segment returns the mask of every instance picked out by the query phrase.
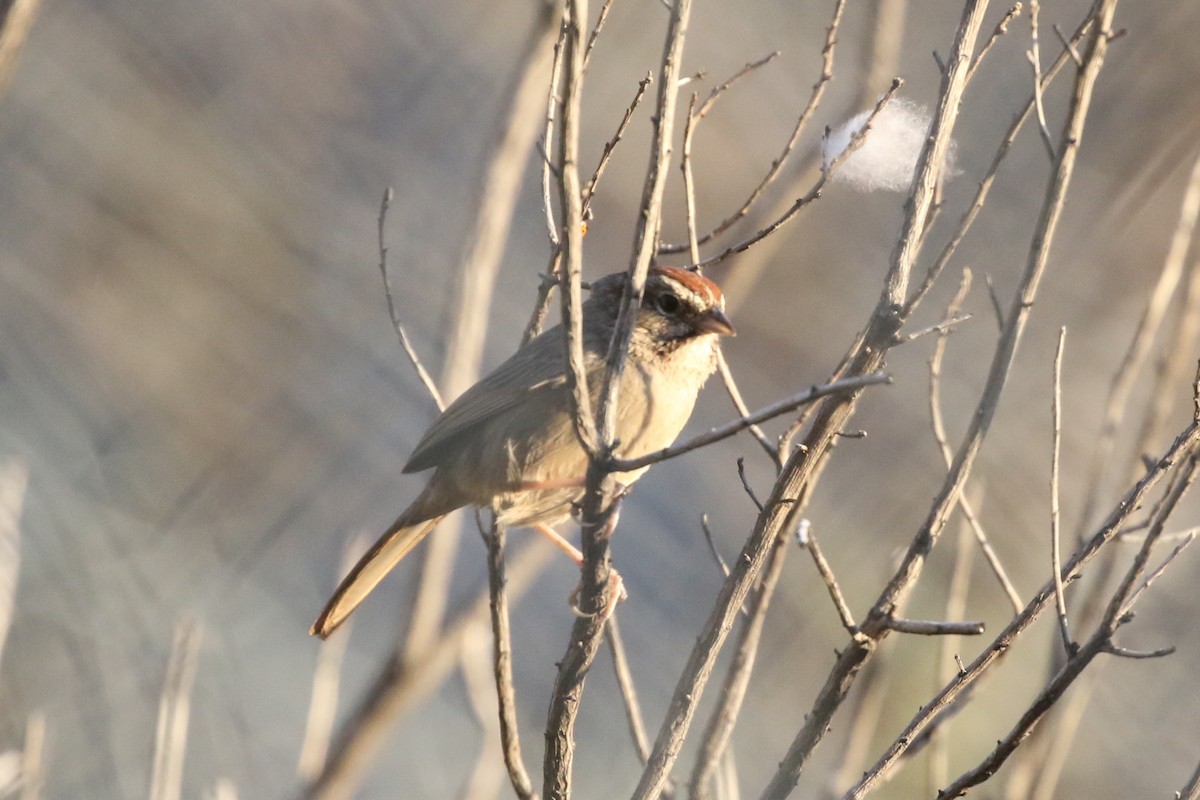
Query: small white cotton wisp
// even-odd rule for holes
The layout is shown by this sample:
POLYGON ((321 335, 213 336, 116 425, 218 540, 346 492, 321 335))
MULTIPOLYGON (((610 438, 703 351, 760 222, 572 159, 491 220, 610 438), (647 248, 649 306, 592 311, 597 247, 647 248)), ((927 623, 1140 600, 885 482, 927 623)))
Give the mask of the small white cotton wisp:
MULTIPOLYGON (((893 99, 877 114, 863 142, 838 167, 830 178, 836 183, 844 183, 862 191, 885 191, 904 192, 910 188, 919 156, 932 124, 932 118, 926 107, 905 100, 893 99)), ((863 111, 827 134, 822 146, 822 170, 828 170, 832 162, 849 146, 852 139, 863 127, 870 116, 871 111, 863 111)), ((952 144, 948 154, 946 175, 953 174, 954 149, 952 144)))

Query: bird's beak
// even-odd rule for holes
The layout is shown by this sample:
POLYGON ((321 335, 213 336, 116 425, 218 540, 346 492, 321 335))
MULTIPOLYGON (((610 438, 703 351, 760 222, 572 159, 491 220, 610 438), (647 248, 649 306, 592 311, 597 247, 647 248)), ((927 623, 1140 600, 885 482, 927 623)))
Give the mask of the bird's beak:
POLYGON ((729 319, 721 309, 714 307, 700 317, 697 323, 697 328, 701 331, 707 333, 714 333, 719 335, 736 336, 736 331, 729 319))

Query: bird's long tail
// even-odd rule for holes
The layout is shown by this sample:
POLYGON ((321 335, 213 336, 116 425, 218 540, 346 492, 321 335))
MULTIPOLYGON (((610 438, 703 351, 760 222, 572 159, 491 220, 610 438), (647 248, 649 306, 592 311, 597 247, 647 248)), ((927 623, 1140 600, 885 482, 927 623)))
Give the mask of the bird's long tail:
POLYGON ((310 634, 324 639, 343 623, 346 619, 391 570, 433 529, 442 518, 438 517, 411 525, 404 524, 405 516, 398 519, 358 562, 342 581, 310 629, 310 634))

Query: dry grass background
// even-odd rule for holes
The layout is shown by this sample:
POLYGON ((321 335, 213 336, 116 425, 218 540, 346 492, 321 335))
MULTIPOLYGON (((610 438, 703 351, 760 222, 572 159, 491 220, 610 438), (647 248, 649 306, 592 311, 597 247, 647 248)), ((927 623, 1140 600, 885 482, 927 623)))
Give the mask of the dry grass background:
MULTIPOLYGON (((29 713, 46 712, 45 798, 143 797, 148 787, 158 698, 176 622, 190 615, 205 626, 193 698, 183 791, 194 798, 228 777, 244 799, 291 793, 316 651, 306 629, 331 585, 345 538, 386 525, 420 484, 398 470, 434 410, 394 344, 374 263, 376 203, 385 184, 397 189, 387 229, 400 313, 430 365, 440 366, 449 294, 484 144, 533 10, 533 2, 102 2, 44 6, 0 106, 0 455, 27 463, 19 588, 0 675, 0 750, 20 745, 29 713)), ((1127 28, 1102 76, 1077 176, 1044 291, 978 472, 987 484, 981 513, 1019 588, 1028 593, 1047 573, 1050 366, 1059 325, 1070 328, 1064 375, 1064 516, 1073 532, 1108 383, 1165 252, 1200 131, 1200 5, 1182 0, 1124 4, 1117 23, 1127 28)), ((727 351, 753 407, 826 377, 873 303, 899 221, 900 199, 834 188, 771 246, 711 272, 729 291, 739 335, 727 351), (761 259, 758 282, 738 282, 738 269, 761 259)), ((747 438, 659 467, 639 484, 624 513, 614 552, 632 599, 622 609, 625 638, 652 729, 719 582, 697 522, 706 510, 727 554, 736 552, 754 515, 738 484, 733 459, 745 454, 757 481, 769 473, 747 438)), ((1073 753, 1061 797, 1164 797, 1182 784, 1200 756, 1194 552, 1161 582, 1124 636, 1131 647, 1178 646, 1170 659, 1110 664, 1073 753)), ((779 149, 817 73, 829 3, 697 6, 684 67, 717 80, 775 48, 784 54, 729 95, 696 136, 700 228, 740 200, 779 149)), ((843 442, 809 515, 856 611, 866 605, 942 479, 941 461, 926 424, 925 342, 893 354, 894 387, 871 395, 856 420, 870 437, 843 442)), ((810 565, 793 558, 771 616, 756 679, 734 743, 747 790, 755 791, 784 749, 843 636, 810 565)), ((455 797, 473 766, 481 739, 457 677, 402 721, 362 797, 455 797)), ((585 158, 594 158, 660 50, 664 10, 656 3, 617 1, 586 86, 585 158)), ((1044 182, 1045 151, 1029 128, 1001 174, 986 223, 970 236, 955 263, 992 276, 1002 296, 1015 284, 1044 182)), ((1027 24, 1019 21, 970 90, 958 138, 960 178, 948 186, 940 240, 1029 88, 1027 24)), ((547 697, 571 620, 565 598, 577 578, 567 561, 552 565, 513 614, 521 724, 536 762, 547 697)), ((516 346, 547 253, 535 164, 529 168, 495 300, 485 364, 494 365, 516 346)), ((579 796, 626 795, 639 775, 606 664, 593 671, 580 723, 579 796)), ((643 114, 610 168, 587 239, 589 275, 624 267, 649 130, 643 114)), ((983 710, 955 726, 951 755, 969 764, 1012 724, 1055 631, 1046 620, 978 700, 983 710)), ((354 698, 401 633, 413 567, 409 564, 359 613, 346 657, 344 697, 354 698)), ((951 338, 944 393, 951 434, 962 430, 995 335, 986 294, 975 290, 968 303, 976 317, 951 338)), ((938 78, 931 50, 945 51, 958 14, 938 1, 910 2, 897 71, 910 98, 931 102, 938 78)), ((867 15, 853 4, 843 25, 834 82, 816 125, 840 122, 861 90, 867 15)), ((895 674, 880 736, 889 738, 935 687, 932 643, 894 636, 894 651, 927 666, 895 674)), ((483 547, 464 537, 450 602, 461 606, 485 580, 483 547)), ((966 615, 997 629, 1007 617, 1003 597, 980 571, 966 615)), ((820 751, 798 794, 812 797, 839 757, 837 731, 820 751)), ((697 430, 732 416, 716 387, 707 390, 691 425, 697 430)), ((939 617, 942 581, 929 575, 910 615, 939 617)), ((1045 5, 1042 25, 1073 26, 1087 5, 1079 1, 1045 5)), ((929 796, 920 769, 911 769, 880 796, 929 796)), ((683 238, 678 178, 668 192, 666 239, 683 238)), ((931 323, 954 283, 950 274, 922 314, 931 323)), ((949 552, 934 555, 937 575, 949 569, 949 552)), ((1194 502, 1176 521, 1196 523, 1194 502)))

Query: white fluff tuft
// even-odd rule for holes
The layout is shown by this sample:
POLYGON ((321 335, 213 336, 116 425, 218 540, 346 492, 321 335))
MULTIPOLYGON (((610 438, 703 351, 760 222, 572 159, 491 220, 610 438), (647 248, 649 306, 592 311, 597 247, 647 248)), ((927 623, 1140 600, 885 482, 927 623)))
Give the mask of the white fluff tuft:
MULTIPOLYGON (((862 191, 885 191, 904 192, 910 188, 919 156, 932 124, 932 118, 926 107, 904 100, 893 99, 876 116, 864 141, 838 168, 831 178, 834 182, 847 184, 862 191)), ((868 109, 827 134, 822 147, 822 169, 827 170, 834 159, 848 147, 854 135, 861 130, 872 113, 868 109)), ((946 174, 953 175, 954 149, 952 142, 948 155, 946 174)))

